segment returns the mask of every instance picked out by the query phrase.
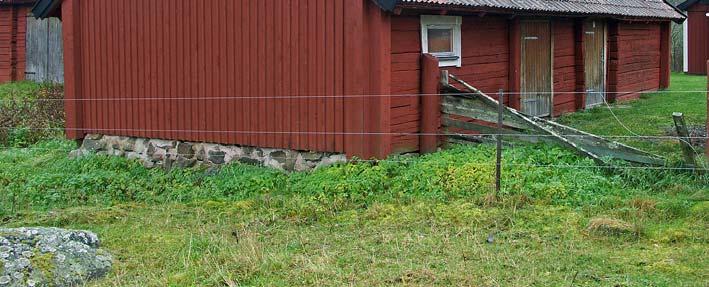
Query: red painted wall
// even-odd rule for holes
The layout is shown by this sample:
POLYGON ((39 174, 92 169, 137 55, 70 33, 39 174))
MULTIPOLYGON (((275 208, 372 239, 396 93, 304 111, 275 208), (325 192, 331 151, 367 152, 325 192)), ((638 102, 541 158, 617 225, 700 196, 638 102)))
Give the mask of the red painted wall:
POLYGON ((688 13, 688 26, 689 31, 688 38, 689 62, 688 73, 695 74, 706 75, 707 71, 706 62, 709 58, 709 19, 706 15, 709 11, 709 5, 699 3, 692 6, 687 13, 688 13))
POLYGON ((575 96, 576 97, 581 95, 573 93, 576 88, 576 66, 575 59, 576 51, 574 29, 574 22, 569 19, 554 20, 552 25, 554 40, 554 77, 553 114, 555 117, 565 113, 575 112, 576 108, 575 96))
MULTIPOLYGON (((609 20, 608 55, 608 90, 624 92, 616 97, 621 100, 636 98, 641 91, 658 90, 661 86, 661 70, 663 56, 669 58, 669 49, 663 50, 661 28, 667 22, 620 22, 609 20)), ((421 49, 419 16, 393 16, 391 23, 392 63, 391 90, 396 96, 392 97, 391 116, 392 130, 395 134, 392 139, 394 152, 409 152, 418 150, 418 137, 420 122, 420 86, 420 57, 421 49)), ((512 83, 518 82, 510 73, 510 53, 515 51, 519 52, 519 48, 510 47, 512 22, 502 17, 474 17, 463 18, 462 35, 463 64, 461 68, 443 68, 489 94, 495 94, 499 89, 510 90, 512 83)), ((554 38, 554 117, 584 107, 583 95, 576 92, 584 91, 583 61, 582 34, 577 35, 577 29, 582 29, 584 23, 570 19, 554 19, 552 27, 554 38)), ((663 64, 669 69, 668 61, 663 64)), ((608 97, 614 99, 614 93, 608 97)))
POLYGON ((29 12, 29 7, 25 6, 0 6, 0 82, 19 81, 24 79, 26 63, 25 51, 26 23, 26 16, 29 12))
POLYGON ((609 24, 608 36, 609 40, 608 86, 609 92, 615 92, 609 97, 618 100, 631 100, 639 97, 639 92, 656 90, 660 88, 661 66, 661 57, 670 55, 661 55, 661 23, 614 22, 609 24))
POLYGON ((71 138, 80 138, 89 133, 198 141, 266 147, 339 152, 364 158, 383 157, 390 153, 390 99, 387 95, 390 90, 389 79, 391 62, 389 17, 369 0, 216 0, 212 1, 134 0, 65 0, 62 5, 65 44, 67 135, 71 138))
MULTIPOLYGON (((421 53, 419 16, 386 15, 369 0, 187 0, 176 3, 172 0, 91 0, 63 0, 61 15, 64 22, 67 136, 75 139, 91 133, 210 142, 266 147, 339 152, 362 158, 383 157, 389 154, 419 150, 421 122, 421 53)), ((450 72, 488 93, 514 86, 511 74, 510 20, 504 16, 465 17, 463 24, 463 64, 461 68, 447 68, 450 72)), ((619 24, 615 37, 616 88, 644 90, 658 87, 659 78, 659 24, 619 24)), ((557 19, 554 24, 555 46, 554 59, 555 115, 574 109, 574 95, 565 92, 576 90, 574 32, 572 20, 557 19)))
MULTIPOLYGON (((395 134, 392 140, 394 152, 409 152, 418 150, 418 139, 420 112, 420 91, 421 24, 419 16, 392 16, 392 79, 391 90, 394 95, 392 99, 392 130, 395 134)), ((444 69, 486 92, 495 93, 500 89, 507 90, 508 84, 509 52, 506 17, 465 17, 461 29, 462 35, 462 50, 463 56, 461 68, 448 67, 444 69)))

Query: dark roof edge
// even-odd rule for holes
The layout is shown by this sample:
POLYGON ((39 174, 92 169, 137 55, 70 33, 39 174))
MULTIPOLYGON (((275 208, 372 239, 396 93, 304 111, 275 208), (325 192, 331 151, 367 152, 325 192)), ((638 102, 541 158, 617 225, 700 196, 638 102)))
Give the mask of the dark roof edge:
POLYGON ((698 3, 709 4, 709 1, 705 0, 688 0, 678 5, 677 8, 683 10, 681 11, 686 11, 692 6, 698 3))
POLYGON ((397 0, 373 0, 379 7, 386 11, 393 11, 399 1, 397 0))
POLYGON ((34 1, 35 0, 7 0, 5 1, 0 1, 0 6, 29 6, 33 5, 34 1))
MULTIPOLYGON (((687 16, 685 12, 674 5, 668 2, 668 0, 662 0, 665 4, 671 7, 678 13, 685 18, 656 17, 638 16, 633 16, 641 19, 646 18, 663 19, 672 20, 679 23, 683 22, 687 16)), ((387 11, 392 11, 401 4, 399 0, 372 0, 375 2, 383 9, 387 11)), ((441 8, 447 6, 457 6, 459 5, 443 4, 435 4, 429 3, 427 4, 418 4, 404 5, 408 8, 413 8, 417 6, 428 9, 435 8, 436 7, 441 8)), ((709 0, 688 0, 691 1, 709 1, 709 0)), ((517 10, 510 9, 509 11, 512 13, 517 10)), ((582 15, 587 13, 579 13, 582 15)), ((501 10, 507 10, 506 8, 501 10)))
POLYGON ((679 23, 683 23, 686 19, 688 17, 686 12, 681 9, 680 9, 675 5, 671 3, 667 0, 663 0, 663 2, 671 7, 685 18, 681 19, 672 19, 676 22, 679 23))
POLYGON ((56 11, 59 7, 62 1, 63 0, 38 0, 35 4, 31 11, 35 18, 43 19, 48 18, 56 14, 56 11))

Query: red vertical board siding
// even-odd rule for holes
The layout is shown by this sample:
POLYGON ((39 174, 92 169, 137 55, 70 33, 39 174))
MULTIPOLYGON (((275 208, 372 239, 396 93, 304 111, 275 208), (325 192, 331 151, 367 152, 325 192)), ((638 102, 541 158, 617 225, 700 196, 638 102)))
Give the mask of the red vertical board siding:
POLYGON ((366 81, 365 76, 365 71, 362 66, 365 59, 363 53, 359 50, 364 40, 364 3, 361 1, 344 1, 344 8, 346 12, 344 16, 345 29, 344 54, 344 92, 346 97, 344 99, 345 111, 345 149, 349 154, 356 155, 360 155, 364 154, 364 144, 359 144, 364 142, 363 132, 363 100, 362 96, 365 95, 362 83, 366 81))
MULTIPOLYGON (((86 122, 89 133, 96 133, 98 125, 97 120, 97 104, 98 102, 95 87, 96 82, 95 73, 97 65, 90 63, 95 63, 96 55, 95 57, 96 50, 95 46, 97 42, 91 41, 86 44, 87 48, 84 51, 84 58, 82 62, 86 67, 86 89, 84 90, 86 94, 86 98, 91 100, 86 102, 85 106, 87 110, 88 121, 86 122)), ((84 23, 82 24, 82 28, 85 29, 87 38, 92 38, 97 35, 94 22, 95 12, 95 2, 88 2, 82 6, 85 10, 81 14, 84 19, 84 23)))
POLYGON ((334 80, 335 75, 334 71, 335 67, 332 63, 335 63, 335 48, 334 44, 335 26, 335 15, 334 11, 335 5, 335 1, 325 1, 324 14, 323 23, 332 23, 325 26, 325 33, 324 50, 326 54, 324 63, 325 91, 326 98, 325 98, 323 107, 325 114, 323 120, 325 131, 332 131, 325 135, 325 149, 331 150, 335 149, 335 140, 332 132, 335 128, 334 114, 335 110, 333 96, 335 95, 334 80))
MULTIPOLYGON (((97 132, 103 133, 107 127, 107 114, 104 95, 101 89, 105 80, 103 76, 104 68, 106 65, 104 61, 106 57, 104 53, 106 49, 104 46, 105 41, 96 43, 95 49, 95 59, 97 69, 94 71, 96 79, 96 83, 94 90, 95 97, 100 100, 95 102, 97 127, 97 132)), ((100 34, 104 33, 103 28, 104 22, 100 21, 101 22, 95 22, 95 29, 96 33, 100 34)), ((98 18, 103 17, 104 7, 97 7, 94 11, 94 17, 98 18)))
POLYGON ((391 18, 370 1, 367 6, 368 24, 367 42, 373 46, 379 48, 370 50, 369 61, 370 70, 368 72, 370 85, 369 90, 370 96, 365 98, 366 102, 365 115, 365 130, 371 133, 364 141, 368 143, 376 143, 378 144, 368 145, 369 149, 367 153, 379 158, 387 157, 391 152, 392 135, 391 134, 391 96, 387 96, 391 94, 391 18))
MULTIPOLYGON (((345 118, 341 115, 345 114, 344 94, 345 90, 345 63, 343 60, 345 57, 345 34, 341 32, 345 31, 345 20, 344 22, 345 9, 344 0, 333 0, 335 3, 335 21, 336 33, 334 41, 335 49, 335 60, 334 64, 336 77, 334 82, 336 87, 335 96, 335 129, 336 139, 335 150, 345 150, 345 139, 344 135, 345 129, 345 118)), ((294 66, 298 64, 293 61, 294 66)))
POLYGON ((64 21, 71 26, 65 32, 68 53, 67 86, 68 137, 83 138, 82 130, 118 135, 198 141, 265 147, 340 152, 363 158, 386 156, 391 146, 388 140, 391 105, 389 96, 371 97, 366 96, 389 94, 390 60, 390 17, 367 0, 306 0, 183 1, 97 0, 87 1, 67 0, 63 6, 64 21), (72 98, 86 99, 79 103, 72 98))
POLYGON ((706 62, 709 58, 709 19, 706 15, 709 11, 709 4, 705 4, 697 3, 690 7, 687 12, 688 16, 688 54, 688 62, 689 60, 688 73, 690 74, 707 75, 706 62))
POLYGON ((609 27, 609 44, 608 83, 609 97, 618 100, 631 100, 639 97, 640 92, 656 90, 660 88, 661 37, 660 28, 662 23, 615 22, 610 22, 609 27))
POLYGON ((440 119, 441 115, 440 100, 439 96, 431 96, 431 94, 437 94, 439 90, 440 80, 440 72, 438 59, 429 54, 422 55, 421 84, 421 92, 428 95, 422 96, 421 105, 421 133, 425 135, 420 136, 420 153, 427 153, 435 152, 438 147, 438 136, 433 134, 438 133, 440 126, 440 119))
MULTIPOLYGON (((578 19, 574 21, 574 52, 575 74, 575 88, 576 96, 574 97, 575 107, 576 110, 581 110, 585 108, 586 98, 585 92, 586 90, 585 67, 585 47, 584 40, 585 42, 584 19, 578 19)), ((607 58, 607 51, 606 56, 607 58)))
MULTIPOLYGON (((512 93, 517 93, 521 91, 521 51, 522 47, 521 38, 521 20, 517 17, 508 21, 509 57, 508 91, 512 93)), ((516 109, 520 109, 521 105, 521 94, 513 95, 508 96, 508 105, 516 109)))
POLYGON ((12 48, 13 28, 13 11, 11 7, 0 7, 0 83, 7 82, 12 80, 12 54, 13 46, 12 48))
POLYGON ((660 34, 661 38, 660 49, 660 83, 659 85, 660 89, 664 89, 669 88, 670 82, 670 78, 671 46, 671 23, 669 21, 659 24, 661 25, 660 34))
POLYGON ((576 110, 576 104, 575 99, 577 96, 574 92, 576 88, 576 69, 575 46, 574 22, 568 19, 561 19, 553 22, 554 52, 553 68, 554 78, 553 113, 554 116, 572 112, 576 110))
POLYGON ((26 64, 25 47, 26 37, 27 21, 26 17, 29 12, 29 7, 18 5, 11 5, 7 6, 0 6, 0 83, 11 81, 19 81, 24 80, 26 64))
POLYGON ((84 101, 79 101, 83 95, 81 83, 82 73, 83 69, 81 61, 82 54, 80 46, 82 42, 81 36, 82 32, 81 25, 82 21, 80 11, 79 0, 67 0, 62 3, 63 27, 64 59, 65 73, 64 77, 65 81, 64 89, 66 121, 66 136, 70 139, 79 139, 84 137, 84 133, 82 129, 84 126, 84 111, 83 109, 84 101))
POLYGON ((317 117, 316 121, 317 125, 317 144, 316 146, 318 150, 326 150, 327 146, 326 135, 325 136, 327 122, 326 111, 326 99, 323 97, 327 95, 326 72, 326 67, 325 67, 327 58, 326 47, 327 43, 326 32, 326 0, 318 0, 317 11, 317 42, 316 40, 317 48, 316 53, 318 74, 322 77, 316 81, 318 89, 317 95, 320 97, 317 100, 317 117))
POLYGON ((619 56, 618 39, 619 23, 616 21, 609 21, 607 29, 607 77, 607 101, 615 101, 618 90, 618 70, 619 62, 618 58, 619 56))
POLYGON ((27 21, 28 14, 30 13, 30 7, 19 7, 17 10, 17 16, 16 20, 17 22, 16 39, 15 43, 16 47, 16 56, 15 81, 20 81, 25 79, 26 65, 26 43, 27 21))

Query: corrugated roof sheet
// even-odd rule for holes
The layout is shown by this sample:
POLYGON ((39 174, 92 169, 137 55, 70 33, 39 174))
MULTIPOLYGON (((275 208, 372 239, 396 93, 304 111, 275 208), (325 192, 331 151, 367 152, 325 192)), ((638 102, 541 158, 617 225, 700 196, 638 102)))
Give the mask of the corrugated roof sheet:
POLYGON ((686 17, 671 5, 662 0, 399 0, 399 4, 419 4, 437 6, 451 6, 474 7, 517 10, 521 11, 563 13, 619 16, 657 18, 680 20, 686 17))

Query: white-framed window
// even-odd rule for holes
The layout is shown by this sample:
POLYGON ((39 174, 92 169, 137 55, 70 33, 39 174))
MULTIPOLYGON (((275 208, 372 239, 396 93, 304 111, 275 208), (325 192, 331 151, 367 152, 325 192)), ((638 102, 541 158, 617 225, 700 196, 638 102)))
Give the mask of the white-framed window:
POLYGON ((448 67, 452 66, 459 67, 462 65, 461 40, 461 31, 462 17, 454 16, 421 15, 422 39, 422 49, 423 53, 428 53, 436 56, 439 60, 439 66, 444 67, 448 67))

